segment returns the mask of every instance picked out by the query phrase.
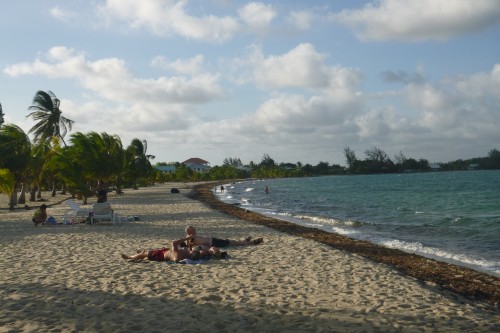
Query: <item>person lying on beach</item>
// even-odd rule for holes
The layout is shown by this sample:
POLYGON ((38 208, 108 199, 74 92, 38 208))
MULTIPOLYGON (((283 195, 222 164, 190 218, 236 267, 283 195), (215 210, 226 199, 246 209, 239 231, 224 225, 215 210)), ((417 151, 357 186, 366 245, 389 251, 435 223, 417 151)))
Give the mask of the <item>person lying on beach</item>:
POLYGON ((184 259, 198 260, 202 258, 201 257, 200 250, 196 249, 190 249, 186 247, 179 246, 190 238, 176 240, 171 242, 171 249, 163 247, 164 248, 149 250, 144 250, 134 255, 120 254, 123 259, 134 261, 139 261, 147 258, 148 260, 155 261, 171 261, 178 262, 184 259))
POLYGON ((209 259, 213 258, 218 259, 225 259, 229 257, 226 251, 222 251, 215 246, 209 247, 200 245, 196 246, 191 245, 187 248, 186 243, 187 239, 181 239, 171 243, 172 247, 176 251, 170 251, 170 249, 165 247, 156 249, 138 251, 135 255, 120 254, 123 259, 134 261, 140 261, 147 258, 148 260, 157 261, 179 261, 185 259, 197 260, 202 259, 209 259), (174 252, 180 253, 181 255, 177 257, 177 260, 173 260, 174 252))
POLYGON ((44 204, 43 204, 37 209, 36 209, 33 215, 32 221, 35 225, 36 226, 39 224, 45 225, 45 223, 47 219, 47 211, 46 213, 47 206, 44 204))
POLYGON ((263 243, 263 238, 259 238, 252 240, 249 236, 243 240, 237 240, 216 238, 198 235, 195 228, 192 226, 187 226, 185 230, 187 237, 189 246, 190 245, 210 247, 214 246, 220 248, 230 246, 240 246, 255 245, 263 243))

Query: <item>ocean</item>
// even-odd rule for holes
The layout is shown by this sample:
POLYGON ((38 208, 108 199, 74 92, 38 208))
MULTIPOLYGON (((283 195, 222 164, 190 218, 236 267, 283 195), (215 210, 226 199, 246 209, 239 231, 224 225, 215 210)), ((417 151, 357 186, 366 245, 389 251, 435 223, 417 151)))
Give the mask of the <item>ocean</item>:
POLYGON ((312 227, 420 255, 470 268, 500 277, 500 170, 488 171, 470 171, 415 173, 372 175, 334 176, 256 180, 226 184, 223 194, 217 187, 216 195, 224 202, 239 205, 243 208, 305 226, 312 227), (264 193, 267 185, 269 193, 264 193))

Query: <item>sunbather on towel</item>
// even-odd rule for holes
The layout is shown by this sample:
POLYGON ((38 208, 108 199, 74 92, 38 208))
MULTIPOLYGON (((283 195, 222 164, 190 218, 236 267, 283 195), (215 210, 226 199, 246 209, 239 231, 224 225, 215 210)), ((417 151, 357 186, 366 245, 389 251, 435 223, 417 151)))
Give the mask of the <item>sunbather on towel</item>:
POLYGON ((198 235, 195 228, 192 226, 187 226, 185 230, 187 237, 189 245, 204 246, 209 248, 213 246, 220 248, 230 246, 240 246, 255 245, 263 243, 263 238, 259 238, 252 240, 249 236, 243 240, 237 240, 216 238, 198 235))
POLYGON ((201 257, 200 250, 196 249, 191 249, 184 247, 180 247, 181 244, 188 240, 188 238, 184 239, 181 239, 171 242, 171 247, 151 250, 144 250, 134 255, 121 254, 121 257, 126 260, 139 261, 147 258, 148 260, 157 261, 171 261, 178 262, 184 259, 198 260, 202 258, 201 257))
POLYGON ((170 251, 170 249, 165 247, 156 249, 146 250, 140 250, 135 254, 130 256, 125 254, 121 254, 121 258, 133 261, 140 261, 147 258, 148 260, 157 261, 180 261, 184 259, 189 259, 194 260, 215 258, 216 259, 225 259, 229 257, 226 251, 221 251, 216 246, 208 247, 201 245, 196 246, 192 245, 188 247, 186 246, 187 238, 172 242, 171 247, 175 251, 170 251), (174 258, 176 252, 177 256, 174 258))

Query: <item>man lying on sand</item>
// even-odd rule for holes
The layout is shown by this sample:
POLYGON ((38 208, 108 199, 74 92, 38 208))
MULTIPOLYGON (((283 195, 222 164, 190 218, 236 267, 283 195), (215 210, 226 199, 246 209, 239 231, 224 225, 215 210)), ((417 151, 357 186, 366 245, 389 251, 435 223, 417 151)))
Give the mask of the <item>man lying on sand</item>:
POLYGON ((213 246, 220 248, 230 246, 240 246, 255 245, 263 243, 263 238, 258 238, 253 240, 249 237, 243 240, 237 240, 214 238, 205 236, 197 235, 196 230, 193 226, 187 226, 185 230, 187 237, 189 245, 195 245, 209 247, 209 248, 213 246))
POLYGON ((171 244, 171 249, 163 247, 163 248, 148 250, 143 250, 134 255, 120 254, 123 259, 134 261, 140 261, 147 258, 148 260, 155 261, 171 261, 178 262, 184 259, 198 260, 201 259, 220 258, 224 259, 228 257, 228 252, 222 251, 214 246, 210 247, 201 246, 194 246, 186 247, 185 244, 190 238, 175 240, 171 244))
POLYGON ((131 256, 125 254, 121 254, 121 258, 134 261, 139 261, 146 258, 153 261, 171 261, 178 262, 184 259, 198 260, 202 258, 201 257, 200 250, 196 249, 191 249, 184 247, 179 246, 190 239, 185 237, 185 239, 181 239, 171 242, 171 249, 165 248, 150 250, 143 250, 143 251, 131 256))

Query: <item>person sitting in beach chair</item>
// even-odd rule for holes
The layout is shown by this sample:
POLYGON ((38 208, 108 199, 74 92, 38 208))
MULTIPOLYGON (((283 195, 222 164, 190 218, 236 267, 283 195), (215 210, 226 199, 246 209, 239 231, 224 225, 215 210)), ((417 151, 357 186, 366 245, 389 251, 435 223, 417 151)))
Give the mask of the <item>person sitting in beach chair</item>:
POLYGON ((45 225, 47 218, 47 211, 46 213, 47 206, 44 204, 43 204, 37 209, 36 209, 33 215, 32 221, 35 225, 36 226, 39 224, 45 225))
POLYGON ((243 240, 237 240, 216 238, 198 235, 195 228, 192 226, 187 226, 185 230, 187 236, 188 244, 191 245, 208 247, 209 248, 213 246, 220 248, 231 246, 240 246, 257 245, 263 243, 263 238, 258 238, 252 241, 251 237, 248 237, 243 240))

